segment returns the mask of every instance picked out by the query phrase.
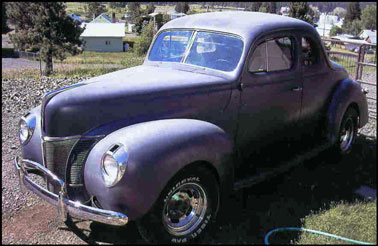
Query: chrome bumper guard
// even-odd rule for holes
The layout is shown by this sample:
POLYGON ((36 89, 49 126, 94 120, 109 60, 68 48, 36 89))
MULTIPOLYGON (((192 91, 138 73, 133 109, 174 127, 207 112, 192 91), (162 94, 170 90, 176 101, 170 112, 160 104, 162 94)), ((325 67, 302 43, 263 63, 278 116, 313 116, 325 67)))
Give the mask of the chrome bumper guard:
POLYGON ((14 164, 20 183, 21 189, 23 192, 23 186, 27 188, 44 200, 58 208, 58 213, 63 221, 67 221, 67 213, 72 217, 86 220, 90 220, 112 225, 124 225, 128 223, 128 217, 122 213, 106 210, 84 205, 79 202, 70 200, 66 198, 67 196, 65 183, 49 170, 42 165, 33 161, 24 159, 20 160, 15 156, 14 164), (31 171, 36 170, 43 173, 50 182, 54 182, 60 185, 60 190, 59 195, 55 194, 36 184, 28 177, 28 171, 31 171))

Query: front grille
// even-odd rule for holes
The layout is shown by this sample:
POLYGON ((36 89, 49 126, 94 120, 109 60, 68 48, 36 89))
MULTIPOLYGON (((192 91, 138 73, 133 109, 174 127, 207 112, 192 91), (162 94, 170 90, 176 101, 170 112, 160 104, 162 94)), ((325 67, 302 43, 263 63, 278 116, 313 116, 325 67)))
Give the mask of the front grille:
POLYGON ((90 197, 86 191, 84 184, 84 165, 89 152, 94 145, 97 141, 97 139, 81 139, 75 146, 72 150, 67 166, 66 173, 67 189, 68 195, 71 200, 79 201, 84 203, 90 199, 90 197))
MULTIPOLYGON (((61 140, 55 140, 43 141, 43 149, 45 164, 47 168, 64 181, 66 180, 65 174, 66 172, 66 164, 70 153, 72 148, 78 140, 78 137, 73 139, 61 140)), ((49 190, 55 192, 53 193, 58 193, 57 187, 53 188, 53 185, 49 183, 48 188, 49 190)))
POLYGON ((72 150, 71 155, 70 157, 66 175, 67 175, 67 181, 68 183, 73 185, 73 186, 77 185, 78 186, 84 183, 83 176, 83 171, 84 163, 91 147, 96 141, 96 139, 81 139, 75 146, 72 150))

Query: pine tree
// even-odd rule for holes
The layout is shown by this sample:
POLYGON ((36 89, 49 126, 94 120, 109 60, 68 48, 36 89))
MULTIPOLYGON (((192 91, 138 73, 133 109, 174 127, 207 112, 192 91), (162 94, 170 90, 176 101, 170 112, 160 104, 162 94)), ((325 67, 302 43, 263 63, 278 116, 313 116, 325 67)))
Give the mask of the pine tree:
POLYGON ((90 20, 94 19, 94 18, 103 13, 107 11, 106 10, 105 7, 98 2, 88 2, 87 13, 86 17, 90 20))
POLYGON ((346 14, 344 20, 342 28, 344 29, 346 33, 355 34, 360 27, 361 27, 361 23, 359 22, 361 18, 361 14, 360 3, 358 2, 353 2, 349 3, 346 14))
POLYGON ((175 7, 175 11, 179 13, 184 13, 186 14, 189 10, 189 6, 187 2, 178 2, 175 7))
POLYGON ((127 13, 128 17, 128 21, 133 22, 131 23, 136 23, 138 17, 140 17, 141 13, 141 11, 140 4, 135 2, 130 2, 127 6, 128 10, 127 13))
POLYGON ((345 16, 344 23, 350 23, 354 20, 356 19, 360 20, 361 18, 361 12, 360 3, 358 2, 350 2, 348 6, 346 15, 345 16))
POLYGON ((65 5, 61 2, 8 2, 7 14, 9 18, 15 26, 15 33, 9 36, 16 48, 39 49, 39 53, 40 57, 45 63, 44 75, 50 75, 53 70, 53 57, 62 60, 66 58, 65 54, 68 53, 75 55, 81 52, 80 47, 82 43, 79 37, 83 30, 73 19, 67 16, 65 9, 65 5))
POLYGON ((376 6, 377 5, 368 5, 363 9, 361 17, 362 24, 364 29, 375 30, 376 30, 377 9, 376 6))
POLYGON ((259 11, 261 6, 262 6, 262 2, 254 2, 245 10, 250 11, 258 12, 259 11))
POLYGON ((269 5, 268 12, 271 13, 276 14, 277 10, 277 3, 275 2, 269 2, 269 3, 268 7, 269 5))
POLYGON ((146 12, 147 10, 147 14, 149 14, 153 13, 156 7, 155 6, 152 1, 147 7, 146 12))
POLYGON ((305 21, 313 25, 313 12, 308 3, 306 2, 290 2, 289 5, 289 16, 295 18, 305 21))

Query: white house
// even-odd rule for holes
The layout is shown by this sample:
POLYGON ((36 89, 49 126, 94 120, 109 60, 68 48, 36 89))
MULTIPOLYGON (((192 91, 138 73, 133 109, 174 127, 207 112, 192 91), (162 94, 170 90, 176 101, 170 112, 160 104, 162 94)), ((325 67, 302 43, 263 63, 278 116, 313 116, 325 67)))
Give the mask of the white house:
POLYGON ((335 15, 331 15, 323 13, 322 13, 319 18, 319 21, 315 24, 317 24, 316 30, 317 30, 320 36, 324 36, 329 37, 330 31, 333 26, 336 26, 341 27, 343 22, 343 19, 341 19, 337 16, 335 15))
POLYGON ((361 32, 358 36, 361 38, 362 38, 369 43, 374 44, 376 44, 376 34, 377 34, 376 30, 366 30, 366 29, 362 31, 361 32))
POLYGON ((290 8, 288 7, 281 7, 280 9, 280 13, 284 16, 288 16, 289 14, 289 12, 290 8))
POLYGON ((84 51, 110 52, 123 52, 123 38, 125 35, 125 24, 121 23, 88 23, 83 25, 86 27, 84 31, 80 36, 84 43, 83 47, 84 51))

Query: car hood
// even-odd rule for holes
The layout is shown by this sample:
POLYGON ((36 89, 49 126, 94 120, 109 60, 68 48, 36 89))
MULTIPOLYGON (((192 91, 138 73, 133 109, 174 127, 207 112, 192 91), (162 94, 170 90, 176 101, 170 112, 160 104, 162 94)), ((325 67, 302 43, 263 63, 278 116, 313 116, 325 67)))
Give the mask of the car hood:
POLYGON ((224 107, 231 90, 231 81, 227 77, 197 72, 175 69, 168 67, 159 67, 143 65, 126 69, 93 78, 78 84, 67 90, 63 90, 52 97, 43 108, 44 130, 44 136, 59 137, 88 134, 102 134, 106 131, 114 130, 123 126, 156 119, 180 117, 193 117, 199 114, 203 115, 203 110, 209 110, 205 105, 217 108, 224 107))

